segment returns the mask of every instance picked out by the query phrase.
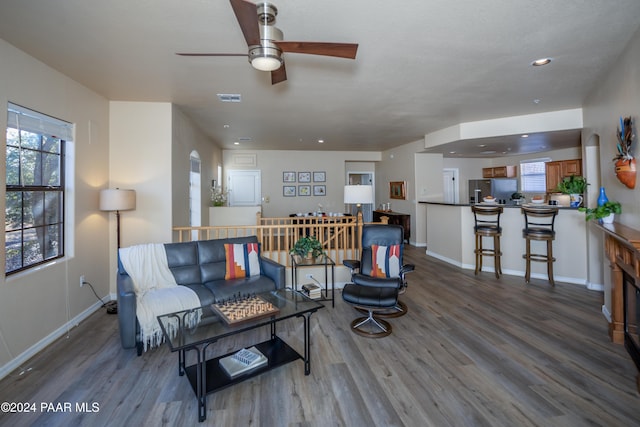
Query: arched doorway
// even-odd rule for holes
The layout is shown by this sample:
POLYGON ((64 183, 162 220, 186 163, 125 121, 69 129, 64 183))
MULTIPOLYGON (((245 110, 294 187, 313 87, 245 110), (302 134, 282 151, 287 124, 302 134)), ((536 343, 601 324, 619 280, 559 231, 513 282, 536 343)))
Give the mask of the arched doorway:
MULTIPOLYGON (((190 226, 201 226, 202 224, 201 216, 202 212, 201 197, 201 161, 198 152, 194 150, 190 154, 189 194, 189 210, 190 226)), ((193 241, 197 239, 197 232, 194 231, 192 237, 193 241)))

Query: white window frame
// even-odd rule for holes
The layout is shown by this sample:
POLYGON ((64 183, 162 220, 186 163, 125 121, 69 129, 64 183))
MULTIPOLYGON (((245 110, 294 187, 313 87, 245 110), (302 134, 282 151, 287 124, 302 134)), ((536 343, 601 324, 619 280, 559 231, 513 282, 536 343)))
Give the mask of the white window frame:
POLYGON ((524 193, 546 193, 546 171, 545 164, 553 159, 550 158, 539 158, 535 159, 531 159, 520 161, 520 191, 524 193))

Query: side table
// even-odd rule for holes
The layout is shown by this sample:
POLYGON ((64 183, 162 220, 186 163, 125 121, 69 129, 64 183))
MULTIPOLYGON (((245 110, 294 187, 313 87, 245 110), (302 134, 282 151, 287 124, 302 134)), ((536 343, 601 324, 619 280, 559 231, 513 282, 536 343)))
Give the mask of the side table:
POLYGON ((298 269, 302 268, 324 266, 325 282, 324 293, 324 297, 319 299, 323 301, 331 301, 333 309, 335 306, 335 262, 329 257, 325 255, 322 255, 316 258, 302 258, 295 255, 291 255, 292 269, 291 268, 292 278, 291 282, 294 290, 298 290, 298 269), (329 278, 328 271, 330 266, 331 272, 331 296, 329 297, 329 278))

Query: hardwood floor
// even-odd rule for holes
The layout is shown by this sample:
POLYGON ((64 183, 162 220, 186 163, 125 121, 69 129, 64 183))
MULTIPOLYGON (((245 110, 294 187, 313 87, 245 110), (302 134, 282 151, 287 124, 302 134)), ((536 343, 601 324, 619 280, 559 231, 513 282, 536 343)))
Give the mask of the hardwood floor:
MULTIPOLYGON (((602 294, 574 285, 557 283, 555 287, 535 278, 528 286, 521 277, 504 276, 497 281, 493 274, 461 270, 426 256, 421 248, 405 247, 405 261, 416 264, 416 272, 409 274, 409 290, 401 297, 410 309, 406 316, 389 320, 393 327, 391 336, 376 340, 359 337, 349 330, 349 322, 358 314, 338 297, 335 309, 327 307, 312 316, 312 373, 305 378, 301 360, 211 395, 207 399, 207 420, 201 425, 226 426, 618 426, 640 425, 640 398, 635 388, 636 369, 623 346, 610 343, 606 322, 601 313, 602 294)), ((36 413, 0 414, 0 425, 95 426, 112 425, 198 426, 195 396, 186 379, 177 375, 177 355, 169 352, 166 344, 137 358, 134 350, 121 350, 116 317, 99 312, 28 362, 22 375, 17 372, 0 381, 0 402, 29 402, 37 404, 36 413), (50 413, 41 410, 41 403, 71 403, 72 412, 50 413), (76 413, 76 403, 97 403, 98 412, 76 413)), ((222 354, 268 336, 267 328, 216 342, 215 354, 222 354)), ((293 319, 279 323, 279 335, 301 352, 301 320, 293 319)))

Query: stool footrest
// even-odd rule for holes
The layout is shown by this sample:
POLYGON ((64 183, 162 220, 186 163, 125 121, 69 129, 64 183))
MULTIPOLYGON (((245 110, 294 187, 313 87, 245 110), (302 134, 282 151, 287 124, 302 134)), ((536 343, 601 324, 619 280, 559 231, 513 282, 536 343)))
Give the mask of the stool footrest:
POLYGON ((547 255, 541 254, 530 254, 527 258, 527 255, 523 255, 523 259, 530 259, 531 261, 542 262, 555 262, 557 258, 553 257, 549 258, 547 255))

